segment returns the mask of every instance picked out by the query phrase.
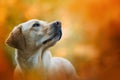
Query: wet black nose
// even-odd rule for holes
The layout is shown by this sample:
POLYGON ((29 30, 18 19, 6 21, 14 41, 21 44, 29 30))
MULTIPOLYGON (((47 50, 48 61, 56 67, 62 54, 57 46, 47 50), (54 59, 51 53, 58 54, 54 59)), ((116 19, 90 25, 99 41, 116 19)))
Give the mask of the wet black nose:
POLYGON ((53 26, 61 28, 61 22, 60 21, 56 21, 52 23, 53 26))
POLYGON ((50 24, 52 28, 54 31, 53 31, 55 36, 58 36, 60 41, 62 34, 61 26, 61 22, 59 21, 53 21, 55 22, 51 22, 50 24))

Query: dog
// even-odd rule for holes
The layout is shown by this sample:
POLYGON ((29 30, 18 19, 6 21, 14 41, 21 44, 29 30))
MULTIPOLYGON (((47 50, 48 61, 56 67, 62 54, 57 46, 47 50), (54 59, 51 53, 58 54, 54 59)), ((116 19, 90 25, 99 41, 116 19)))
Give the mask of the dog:
POLYGON ((61 26, 61 22, 59 21, 55 21, 48 23, 44 21, 36 19, 33 19, 26 22, 22 23, 15 27, 9 35, 6 41, 6 44, 16 49, 15 51, 15 55, 16 67, 14 73, 14 80, 51 80, 78 80, 78 77, 74 68, 72 64, 67 60, 63 58, 57 57, 52 57, 51 53, 48 49, 54 45, 61 39, 62 33, 61 26))

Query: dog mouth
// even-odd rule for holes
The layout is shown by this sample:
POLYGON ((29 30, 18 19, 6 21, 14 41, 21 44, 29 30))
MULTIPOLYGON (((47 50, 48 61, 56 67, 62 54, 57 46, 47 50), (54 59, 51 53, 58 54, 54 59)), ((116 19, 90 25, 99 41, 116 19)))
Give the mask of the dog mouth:
POLYGON ((61 30, 59 31, 54 33, 53 36, 48 39, 44 41, 43 40, 43 44, 45 44, 53 40, 54 38, 55 41, 59 41, 61 39, 62 35, 62 31, 61 30))
POLYGON ((55 21, 49 24, 52 28, 51 34, 50 32, 49 35, 52 35, 50 38, 44 41, 43 40, 43 44, 45 44, 49 42, 51 43, 51 44, 56 42, 60 40, 62 36, 61 23, 60 21, 55 21))

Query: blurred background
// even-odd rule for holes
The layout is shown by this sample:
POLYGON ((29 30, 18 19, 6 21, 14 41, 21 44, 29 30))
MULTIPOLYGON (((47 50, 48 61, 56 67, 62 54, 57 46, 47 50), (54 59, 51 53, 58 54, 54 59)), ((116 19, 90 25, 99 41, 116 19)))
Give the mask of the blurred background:
POLYGON ((15 67, 14 54, 14 49, 5 45, 5 40, 8 36, 8 35, 13 28, 15 26, 30 19, 37 19, 44 20, 48 22, 50 22, 54 20, 58 20, 62 21, 62 25, 63 35, 62 39, 54 46, 51 50, 54 56, 57 56, 67 58, 74 65, 76 70, 78 74, 81 78, 81 80, 120 80, 120 1, 118 0, 0 0, 0 80, 12 80, 12 77, 13 71, 15 67))

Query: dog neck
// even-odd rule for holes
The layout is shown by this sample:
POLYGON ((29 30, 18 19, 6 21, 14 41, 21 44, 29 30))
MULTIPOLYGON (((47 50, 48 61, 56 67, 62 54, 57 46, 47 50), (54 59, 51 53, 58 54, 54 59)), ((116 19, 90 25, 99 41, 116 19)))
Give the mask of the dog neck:
POLYGON ((17 65, 20 69, 21 70, 25 72, 28 71, 36 69, 43 69, 43 67, 46 71, 48 69, 52 55, 51 57, 51 54, 49 50, 45 50, 41 48, 36 51, 28 51, 16 50, 16 54, 15 52, 16 56, 17 57, 15 57, 17 65))

